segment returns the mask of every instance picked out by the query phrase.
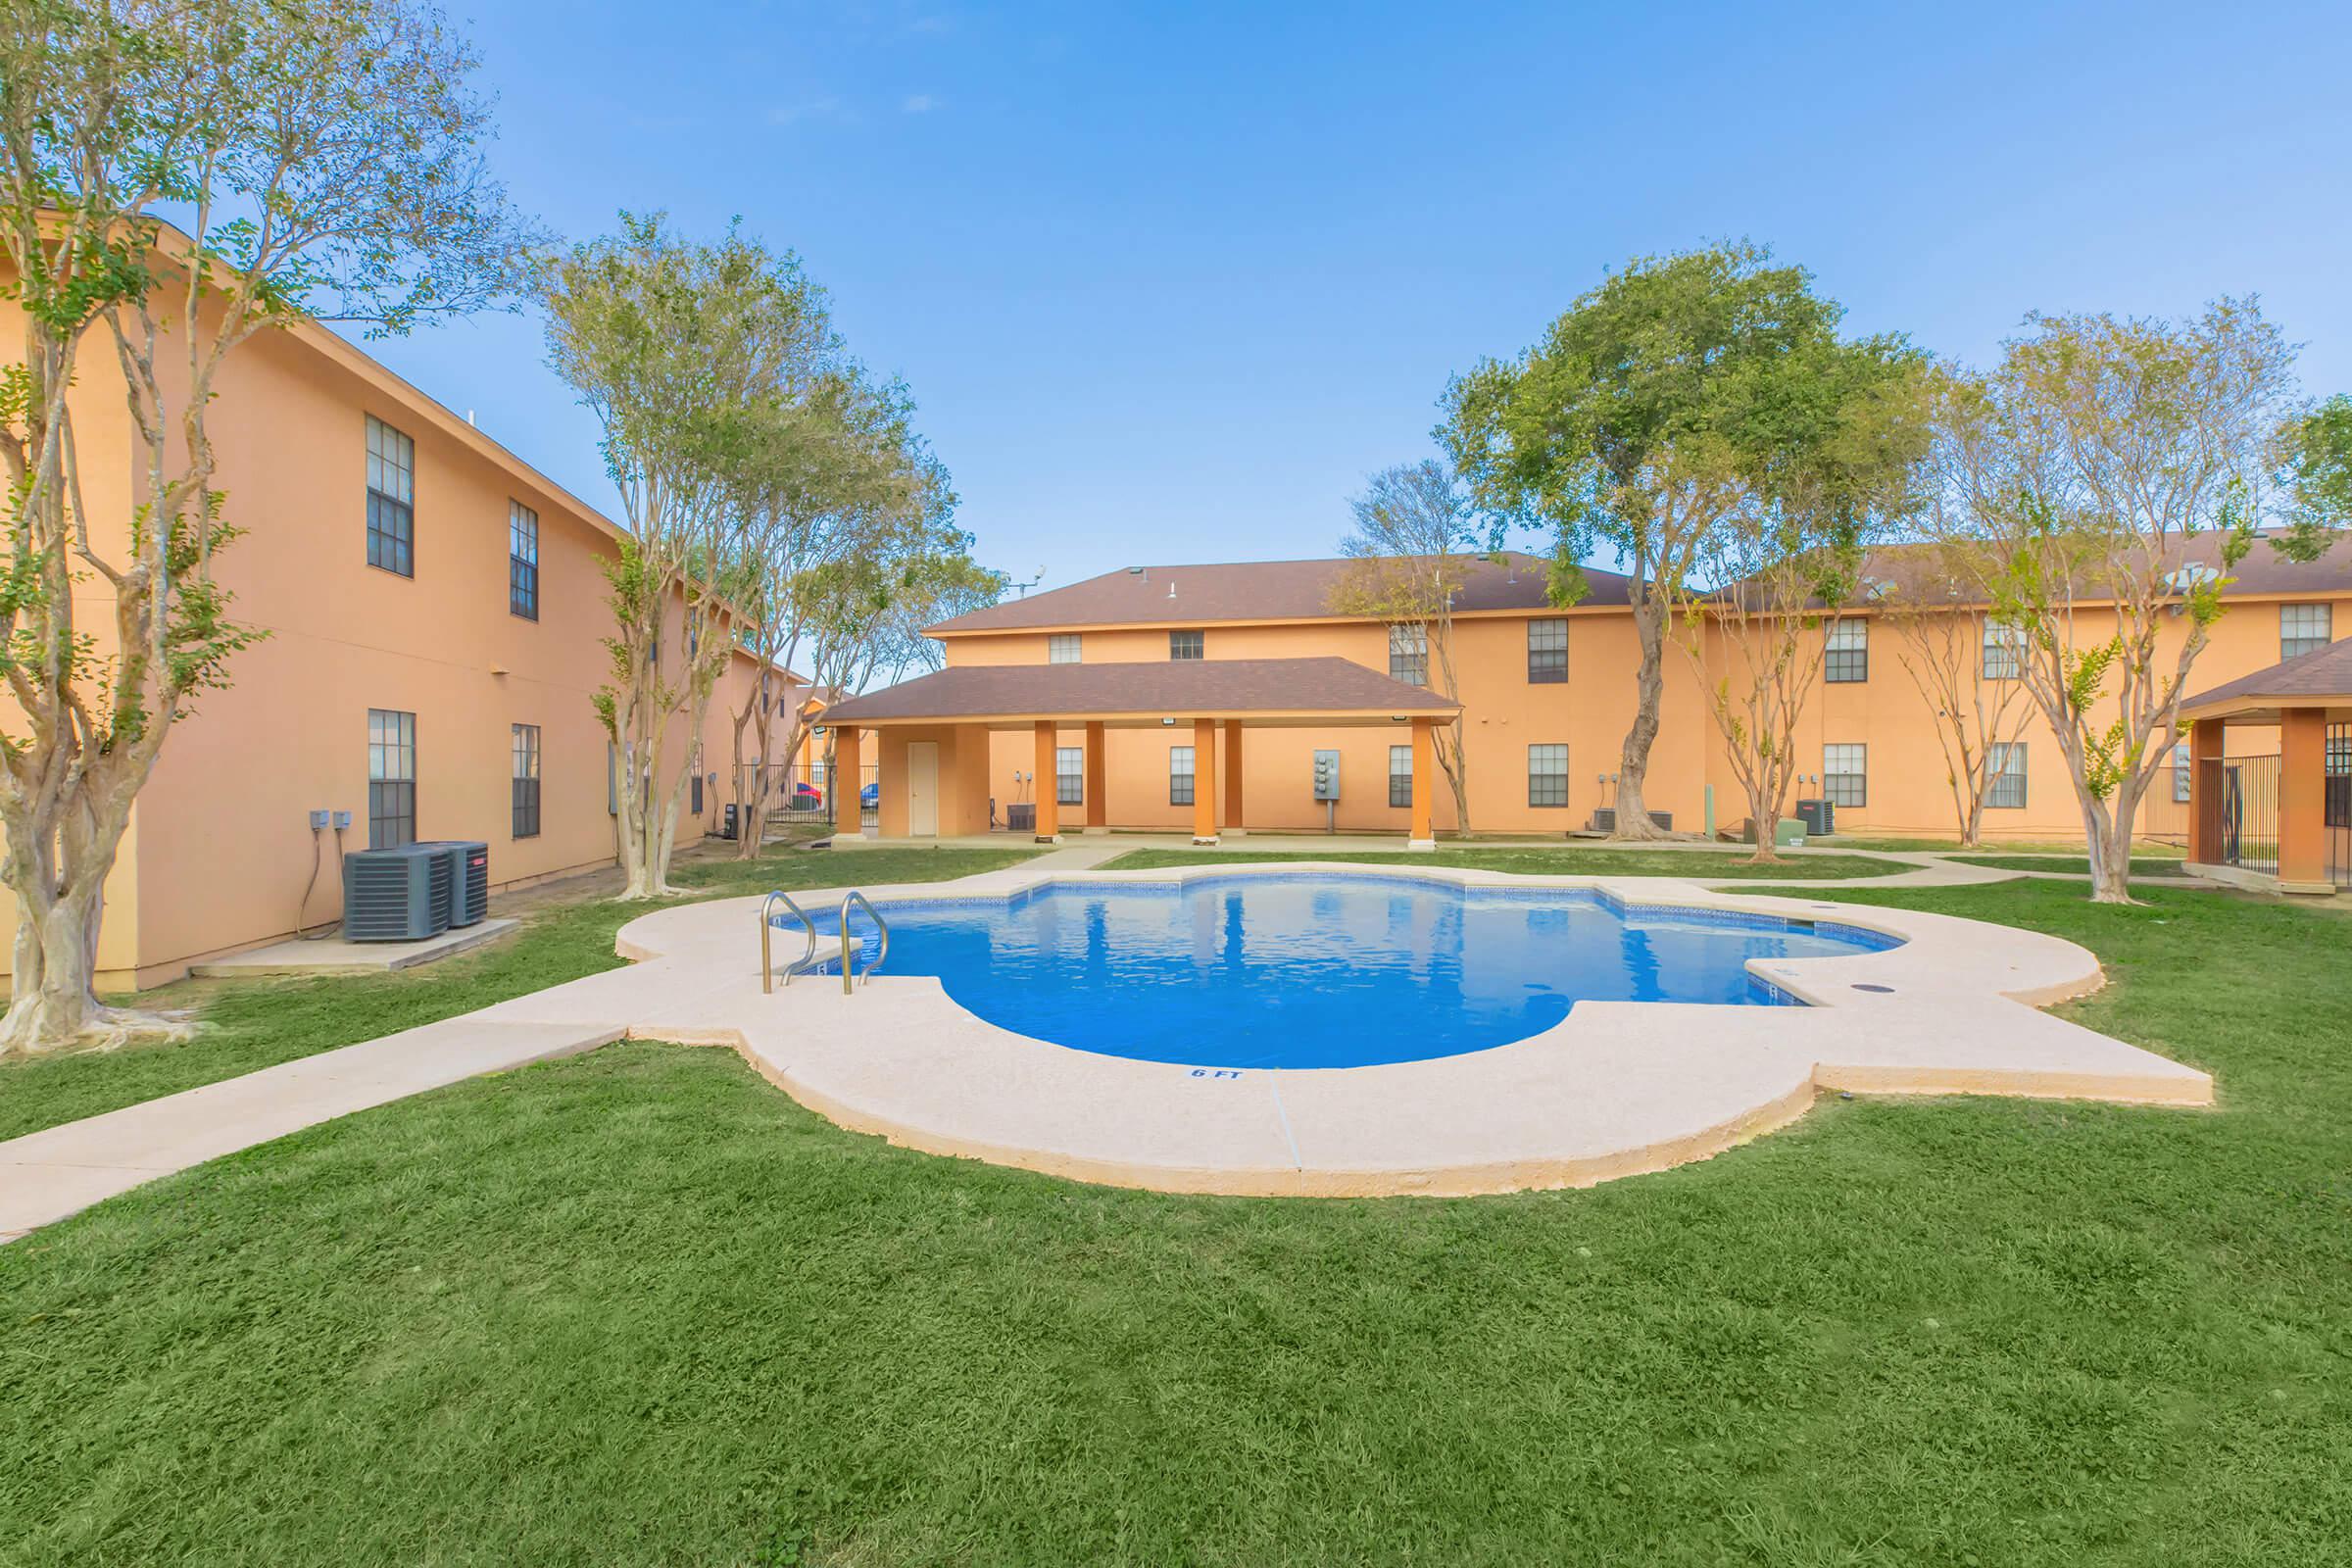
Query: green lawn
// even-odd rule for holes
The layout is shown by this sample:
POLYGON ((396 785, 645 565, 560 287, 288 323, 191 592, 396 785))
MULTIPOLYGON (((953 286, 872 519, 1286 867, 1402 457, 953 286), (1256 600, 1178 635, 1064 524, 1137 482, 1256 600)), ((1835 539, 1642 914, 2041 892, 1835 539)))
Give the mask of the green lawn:
MULTIPOLYGON (((619 926, 661 905, 597 901, 535 907, 522 930, 477 952, 397 974, 279 980, 188 981, 148 992, 136 1000, 153 1007, 196 1007, 205 1025, 193 1041, 49 1057, 0 1059, 0 1141, 305 1055, 418 1026, 618 965, 612 941, 619 926)), ((1032 852, 919 849, 858 850, 855 861, 822 853, 770 853, 756 863, 704 858, 680 864, 671 879, 702 897, 821 886, 936 880, 1014 864, 1032 852)))
POLYGON ((1778 881, 1885 876, 1914 869, 1903 863, 1849 855, 1790 856, 1769 865, 1751 865, 1747 849, 1682 851, 1568 848, 1441 849, 1428 852, 1306 854, 1235 852, 1224 850, 1133 850, 1104 863, 1102 869, 1167 868, 1230 862, 1333 861, 1418 866, 1459 866, 1518 873, 1589 876, 1671 876, 1708 882, 1764 877, 1778 881))
MULTIPOLYGON (((1989 854, 1953 854, 1949 858, 1960 862, 2003 869, 2065 872, 2088 874, 2085 855, 1989 854)), ((2129 863, 2132 876, 2163 876, 2178 877, 2186 875, 2184 858, 2169 857, 2148 858, 2134 855, 2129 863)))
POLYGON ((1984 1100, 1827 1102, 1797 1125, 1704 1163, 1580 1192, 1464 1200, 1328 1201, 1187 1199, 1102 1189, 893 1149, 804 1112, 727 1053, 631 1044, 359 1114, 130 1194, 0 1251, 0 1557, 11 1563, 1414 1563, 2320 1565, 2352 1561, 2352 920, 2328 911, 2156 888, 2143 907, 2094 907, 2069 883, 1948 890, 1842 890, 1828 897, 2013 920, 2090 944, 2115 979, 2074 1015, 2216 1071, 2224 1105, 2210 1112, 1984 1100))

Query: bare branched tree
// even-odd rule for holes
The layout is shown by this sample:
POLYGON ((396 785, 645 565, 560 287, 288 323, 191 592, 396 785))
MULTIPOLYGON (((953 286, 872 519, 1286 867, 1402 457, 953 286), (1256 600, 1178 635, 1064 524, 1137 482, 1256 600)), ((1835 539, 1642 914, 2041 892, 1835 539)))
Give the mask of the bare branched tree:
MULTIPOLYGON (((1448 699, 1459 702, 1453 612, 1472 565, 1483 557, 1483 531, 1448 467, 1433 459, 1416 464, 1396 466, 1371 476, 1366 491, 1349 502, 1355 525, 1340 546, 1348 564, 1330 587, 1329 607, 1339 614, 1380 619, 1423 647, 1427 685, 1448 699)), ((1450 723, 1433 731, 1434 751, 1454 802, 1456 835, 1472 838, 1462 716, 1458 711, 1450 723)))

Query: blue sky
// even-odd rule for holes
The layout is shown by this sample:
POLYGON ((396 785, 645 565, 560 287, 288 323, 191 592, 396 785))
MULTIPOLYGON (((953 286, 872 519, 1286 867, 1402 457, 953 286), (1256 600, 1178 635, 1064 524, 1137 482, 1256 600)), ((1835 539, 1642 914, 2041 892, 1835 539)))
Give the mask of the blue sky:
MULTIPOLYGON (((472 26, 501 114, 495 162, 519 200, 566 235, 601 233, 618 209, 666 209, 683 228, 713 233, 731 217, 806 259, 860 358, 909 380, 986 563, 1052 585, 1127 564, 1330 554, 1366 472, 1421 456, 1448 374, 1526 345, 1580 292, 1628 256, 1743 234, 1811 269, 1858 330, 1901 329, 1939 354, 1983 361, 2030 309, 2180 315, 2218 294, 2253 292, 2295 341, 2314 393, 2352 389, 2352 6, 2289 3, 2249 6, 1165 6, 790 5, 696 0, 449 0, 472 26)), ((526 316, 432 327, 375 352, 554 477, 610 507, 592 421, 545 367, 539 324, 526 316)))

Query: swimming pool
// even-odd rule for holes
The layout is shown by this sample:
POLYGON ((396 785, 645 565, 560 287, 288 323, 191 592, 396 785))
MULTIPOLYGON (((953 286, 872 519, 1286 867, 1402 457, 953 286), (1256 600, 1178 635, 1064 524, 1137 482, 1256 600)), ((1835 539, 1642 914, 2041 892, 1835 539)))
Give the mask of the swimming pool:
MULTIPOLYGON (((935 976, 959 1006, 1016 1034, 1111 1055, 1213 1068, 1321 1068, 1394 1063, 1487 1050, 1547 1030, 1584 1000, 1785 1005, 1790 999, 1747 974, 1745 960, 1883 951, 1896 940, 1851 926, 1720 910, 1622 904, 1597 891, 1467 888, 1406 877, 1286 874, 1195 878, 1183 883, 1049 883, 1003 901, 903 901, 883 906, 892 934, 886 973, 935 976)), ((872 936, 860 919, 851 930, 870 951, 872 936)), ((838 926, 819 916, 819 926, 838 943, 838 926)))

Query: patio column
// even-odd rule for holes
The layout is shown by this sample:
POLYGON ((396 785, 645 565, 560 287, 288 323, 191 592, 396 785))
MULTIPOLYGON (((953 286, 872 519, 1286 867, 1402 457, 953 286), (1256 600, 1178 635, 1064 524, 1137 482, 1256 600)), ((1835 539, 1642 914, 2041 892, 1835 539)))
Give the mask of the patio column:
POLYGON ((827 781, 834 807, 834 833, 862 834, 861 776, 858 729, 850 725, 835 725, 833 777, 827 781))
POLYGON ((1217 841, 1216 782, 1217 724, 1214 720, 1204 717, 1194 720, 1195 802, 1193 842, 1198 845, 1214 845, 1217 841))
POLYGON ((1436 768, 1433 725, 1428 719, 1414 718, 1411 724, 1411 796, 1408 849, 1434 850, 1432 788, 1436 768))
POLYGON ((1040 719, 1034 722, 1034 777, 1036 788, 1034 841, 1041 844, 1059 843, 1056 740, 1056 727, 1053 720, 1040 719))
POLYGON ((1085 771, 1083 784, 1085 820, 1085 831, 1089 833, 1105 833, 1107 828, 1105 725, 1100 721, 1089 721, 1085 726, 1085 771))
POLYGON ((2327 861, 2325 826, 2325 749, 2327 725, 2325 709, 2285 709, 2280 715, 2281 752, 2278 790, 2278 877, 2280 892, 2332 894, 2327 861))
POLYGON ((1230 836, 1246 836, 1247 831, 1244 819, 1242 720, 1229 718, 1224 725, 1224 752, 1221 760, 1223 774, 1223 831, 1230 836))
POLYGON ((2223 852, 2221 841, 2221 803, 2214 795, 2219 783, 2219 764, 2226 752, 2226 725, 2219 718, 2195 720, 2190 727, 2190 840, 2187 860, 2198 864, 2218 864, 2223 852))

